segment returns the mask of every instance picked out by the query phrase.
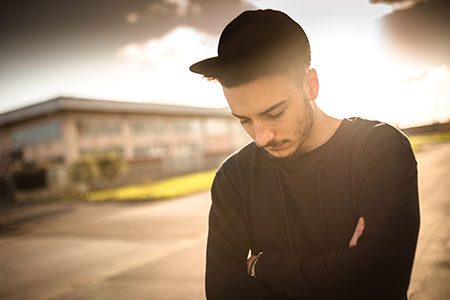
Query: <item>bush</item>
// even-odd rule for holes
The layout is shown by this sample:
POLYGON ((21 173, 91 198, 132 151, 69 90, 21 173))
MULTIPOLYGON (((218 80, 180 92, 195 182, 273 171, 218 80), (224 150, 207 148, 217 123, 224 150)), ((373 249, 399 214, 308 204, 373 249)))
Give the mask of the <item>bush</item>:
POLYGON ((87 188, 91 188, 96 181, 101 180, 112 181, 124 172, 126 168, 126 162, 122 154, 111 152, 106 153, 90 154, 81 156, 69 166, 69 175, 72 182, 84 185, 87 188))
POLYGON ((104 180, 111 181, 116 178, 120 175, 125 171, 126 163, 123 155, 113 152, 108 153, 104 153, 98 154, 95 157, 96 162, 99 173, 99 177, 104 180))
POLYGON ((93 155, 84 155, 80 157, 69 166, 69 175, 72 182, 84 185, 87 187, 91 187, 92 185, 98 177, 99 171, 97 166, 96 161, 93 155))

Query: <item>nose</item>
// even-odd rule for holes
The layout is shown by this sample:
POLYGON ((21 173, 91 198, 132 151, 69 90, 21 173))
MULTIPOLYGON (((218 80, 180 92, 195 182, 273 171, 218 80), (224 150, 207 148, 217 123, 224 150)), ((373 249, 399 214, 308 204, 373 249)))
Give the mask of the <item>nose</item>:
POLYGON ((263 147, 265 146, 274 139, 275 135, 275 134, 274 130, 269 127, 268 125, 255 122, 253 127, 254 133, 254 139, 257 144, 263 147))

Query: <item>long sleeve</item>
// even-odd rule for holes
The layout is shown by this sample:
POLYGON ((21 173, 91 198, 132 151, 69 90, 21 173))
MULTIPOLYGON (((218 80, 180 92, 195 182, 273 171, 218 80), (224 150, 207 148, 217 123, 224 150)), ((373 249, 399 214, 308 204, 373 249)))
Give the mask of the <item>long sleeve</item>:
POLYGON ((358 180, 357 195, 360 215, 365 218, 366 223, 363 235, 359 239, 357 246, 343 249, 317 257, 305 256, 300 253, 274 251, 270 249, 263 249, 264 253, 256 265, 257 279, 268 284, 274 291, 281 291, 294 299, 404 299, 408 287, 415 251, 419 226, 419 216, 416 162, 409 143, 406 138, 389 126, 380 126, 374 128, 368 136, 360 153, 360 162, 353 172, 357 173, 358 180))
POLYGON ((209 230, 207 246, 206 281, 206 295, 209 300, 224 299, 291 299, 286 296, 279 293, 277 294, 272 291, 268 285, 249 276, 246 269, 246 262, 250 245, 248 229, 243 217, 243 213, 239 194, 236 189, 223 171, 219 170, 215 178, 212 188, 212 204, 209 219, 209 230))

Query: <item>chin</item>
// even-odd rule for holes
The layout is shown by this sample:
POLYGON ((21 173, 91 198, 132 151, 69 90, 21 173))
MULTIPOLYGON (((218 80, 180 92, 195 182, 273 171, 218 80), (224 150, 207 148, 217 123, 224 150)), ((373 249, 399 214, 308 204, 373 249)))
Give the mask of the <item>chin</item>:
POLYGON ((303 143, 293 145, 289 145, 289 147, 287 147, 278 151, 271 151, 265 148, 267 155, 268 153, 270 157, 277 158, 286 158, 286 159, 290 158, 294 158, 298 156, 298 155, 302 153, 302 145, 303 143))

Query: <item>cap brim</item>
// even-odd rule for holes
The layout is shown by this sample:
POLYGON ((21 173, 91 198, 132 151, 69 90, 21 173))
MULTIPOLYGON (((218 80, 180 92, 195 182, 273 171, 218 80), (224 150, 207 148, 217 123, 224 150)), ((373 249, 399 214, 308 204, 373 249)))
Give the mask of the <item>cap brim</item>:
POLYGON ((192 72, 196 73, 201 74, 207 77, 214 77, 217 72, 217 71, 221 65, 221 61, 217 55, 216 57, 212 57, 198 62, 190 66, 189 70, 192 72))

